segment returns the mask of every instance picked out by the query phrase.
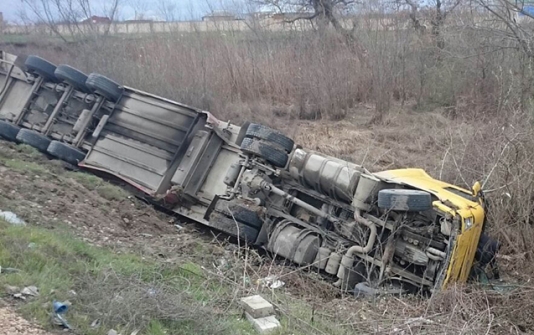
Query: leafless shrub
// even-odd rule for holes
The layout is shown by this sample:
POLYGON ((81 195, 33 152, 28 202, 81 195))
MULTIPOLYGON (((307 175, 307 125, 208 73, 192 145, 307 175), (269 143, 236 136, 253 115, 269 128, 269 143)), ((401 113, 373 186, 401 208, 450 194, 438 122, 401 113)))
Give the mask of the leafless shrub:
POLYGON ((190 325, 199 332, 218 332, 222 329, 217 324, 216 316, 214 311, 204 307, 192 297, 193 290, 184 276, 173 285, 161 279, 161 274, 137 274, 127 277, 119 275, 112 270, 107 270, 95 277, 90 275, 80 279, 81 285, 77 288, 76 305, 83 309, 83 313, 94 320, 99 319, 101 323, 111 327, 120 326, 130 330, 145 329, 153 319, 163 322, 181 323, 190 325), (151 276, 154 278, 142 278, 151 276))

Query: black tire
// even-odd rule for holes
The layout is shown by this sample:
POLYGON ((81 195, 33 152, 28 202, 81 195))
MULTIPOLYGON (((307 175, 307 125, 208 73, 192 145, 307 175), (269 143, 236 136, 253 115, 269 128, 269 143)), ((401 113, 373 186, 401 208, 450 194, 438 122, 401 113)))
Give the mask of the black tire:
POLYGON ((29 72, 33 72, 44 78, 46 81, 59 82, 55 75, 56 65, 44 59, 37 56, 30 55, 26 58, 25 62, 25 66, 29 72))
POLYGON ((260 231, 250 226, 248 226, 224 215, 216 212, 212 212, 210 216, 210 222, 214 228, 224 232, 234 237, 237 237, 249 243, 255 243, 260 231))
POLYGON ((43 135, 34 131, 27 129, 21 129, 18 133, 16 137, 17 140, 22 143, 27 144, 39 150, 39 151, 46 152, 49 145, 50 145, 51 141, 50 139, 43 135))
POLYGON ((84 73, 68 65, 60 64, 56 69, 54 73, 56 77, 60 80, 64 81, 71 85, 76 89, 81 91, 85 93, 89 93, 90 91, 86 85, 86 83, 88 76, 84 73))
POLYGON ((65 143, 57 141, 52 141, 48 147, 47 152, 53 156, 75 166, 85 158, 85 153, 65 143))
POLYGON ((0 121, 0 137, 10 141, 16 141, 17 134, 19 133, 20 129, 19 127, 11 123, 4 121, 0 121))
POLYGON ((246 137, 255 138, 267 141, 273 143, 282 148, 288 153, 292 152, 294 145, 294 141, 288 137, 277 131, 264 125, 251 123, 248 127, 246 133, 246 137))
POLYGON ((259 140, 246 137, 243 140, 241 144, 241 150, 246 153, 255 155, 264 159, 273 165, 277 167, 284 167, 287 163, 288 159, 288 155, 283 150, 271 145, 267 142, 259 140))
POLYGON ((123 90, 119 84, 108 78, 102 75, 94 73, 91 73, 88 77, 86 81, 86 85, 89 89, 102 95, 112 102, 117 102, 120 98, 122 96, 123 90))
POLYGON ((249 120, 248 122, 247 120, 241 127, 237 137, 236 140, 236 145, 240 146, 243 140, 246 136, 246 132, 250 124, 249 120))
POLYGON ((244 205, 235 203, 230 201, 222 200, 218 200, 215 206, 215 210, 219 212, 224 214, 230 218, 235 218, 235 220, 246 225, 253 227, 256 229, 260 230, 263 224, 263 221, 258 214, 258 213, 248 208, 244 205))
POLYGON ((385 189, 378 192, 378 207, 382 209, 404 211, 425 211, 432 208, 432 201, 430 193, 418 190, 400 189, 385 189))
POLYGON ((367 266, 362 262, 356 264, 350 269, 346 269, 345 277, 342 283, 342 290, 344 291, 353 290, 358 283, 365 282, 367 278, 367 266))

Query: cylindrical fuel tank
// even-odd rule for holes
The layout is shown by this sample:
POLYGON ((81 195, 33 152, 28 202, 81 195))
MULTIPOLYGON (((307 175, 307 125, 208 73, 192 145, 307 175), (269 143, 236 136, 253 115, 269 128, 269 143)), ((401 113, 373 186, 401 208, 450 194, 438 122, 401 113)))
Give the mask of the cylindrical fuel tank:
POLYGON ((291 176, 303 185, 312 188, 318 192, 329 196, 337 200, 348 202, 352 201, 361 174, 362 168, 355 164, 338 159, 303 150, 304 149, 296 149, 289 164, 289 171, 291 176))
POLYGON ((288 221, 281 221, 273 231, 268 244, 268 250, 273 252, 300 265, 312 264, 316 258, 320 246, 321 240, 316 234, 316 233, 308 229, 303 229, 296 226, 288 221))

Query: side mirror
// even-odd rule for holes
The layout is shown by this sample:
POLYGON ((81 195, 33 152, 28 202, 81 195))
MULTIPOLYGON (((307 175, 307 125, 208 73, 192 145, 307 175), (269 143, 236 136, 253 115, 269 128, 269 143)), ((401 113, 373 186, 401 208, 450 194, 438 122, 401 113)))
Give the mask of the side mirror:
POLYGON ((478 196, 480 194, 482 187, 479 181, 478 181, 474 183, 472 187, 472 191, 474 196, 478 196))

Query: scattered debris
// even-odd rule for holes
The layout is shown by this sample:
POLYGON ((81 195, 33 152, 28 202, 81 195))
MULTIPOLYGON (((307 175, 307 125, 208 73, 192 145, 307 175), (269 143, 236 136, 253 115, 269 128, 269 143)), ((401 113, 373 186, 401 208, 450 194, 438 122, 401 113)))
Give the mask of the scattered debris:
POLYGON ((37 244, 32 242, 28 244, 27 248, 30 249, 35 249, 37 245, 35 245, 37 244))
POLYGON ((107 334, 108 335, 118 335, 117 331, 116 331, 112 329, 110 329, 107 334))
POLYGON ((264 287, 268 287, 272 289, 282 288, 285 284, 284 282, 280 280, 275 276, 269 276, 264 278, 256 280, 256 284, 261 285, 264 287))
POLYGON ((77 296, 77 292, 73 290, 71 290, 67 293, 71 296, 77 296))
POLYGON ((6 292, 7 293, 13 295, 19 293, 20 293, 20 288, 16 286, 6 285, 5 284, 4 288, 6 292))
POLYGON ((247 313, 248 313, 255 318, 265 317, 274 314, 274 308, 272 304, 259 295, 255 295, 247 297, 241 299, 241 303, 247 313))
POLYGON ((20 272, 20 270, 15 268, 5 267, 0 266, 0 274, 4 274, 15 273, 20 272))
POLYGON ((99 328, 101 324, 101 320, 99 319, 94 320, 91 324, 90 327, 90 328, 94 329, 99 328))
POLYGON ((52 304, 54 313, 59 314, 64 314, 66 313, 68 309, 68 305, 64 304, 65 303, 59 302, 54 300, 52 304))
POLYGON ((245 313, 247 320, 252 323, 255 329, 261 334, 269 334, 277 330, 281 325, 274 315, 269 316, 255 319, 249 314, 245 313))
POLYGON ((18 217, 15 213, 8 211, 0 211, 0 218, 13 225, 18 226, 25 226, 26 224, 26 222, 18 217))
POLYGON ((67 302, 59 302, 54 300, 52 304, 53 310, 53 315, 52 320, 54 324, 61 326, 66 329, 72 329, 72 327, 68 324, 66 320, 63 316, 67 311, 69 306, 70 306, 70 302, 66 303, 67 302))
POLYGON ((352 292, 356 298, 369 297, 380 295, 400 295, 406 292, 402 289, 396 288, 383 288, 377 289, 369 286, 364 283, 358 283, 352 292))
POLYGON ((259 295, 255 295, 253 296, 245 297, 240 300, 240 302, 244 309, 246 318, 251 322, 256 330, 261 334, 269 334, 277 329, 281 326, 279 321, 276 318, 273 305, 259 295))
POLYGON ((226 258, 222 257, 217 260, 217 264, 214 264, 214 266, 217 270, 217 272, 219 275, 223 275, 225 271, 229 269, 230 267, 228 260, 226 258))
POLYGON ((39 291, 37 287, 35 286, 29 286, 24 288, 23 288, 21 292, 20 293, 24 295, 31 296, 37 296, 39 295, 39 291))
POLYGON ((53 324, 60 326, 66 329, 72 329, 70 325, 68 324, 66 320, 63 316, 59 314, 54 314, 52 320, 53 320, 53 324))
POLYGON ((26 300, 26 296, 25 298, 21 293, 17 293, 13 294, 13 297, 17 299, 26 300))
POLYGON ((378 294, 378 290, 375 289, 368 286, 364 283, 357 283, 353 291, 356 298, 361 297, 370 297, 374 296, 378 294))
POLYGON ((39 295, 39 291, 37 287, 35 286, 31 286, 25 287, 21 290, 19 287, 15 286, 5 285, 4 288, 6 292, 7 293, 11 295, 15 298, 17 299, 26 300, 26 296, 37 296, 39 295))

